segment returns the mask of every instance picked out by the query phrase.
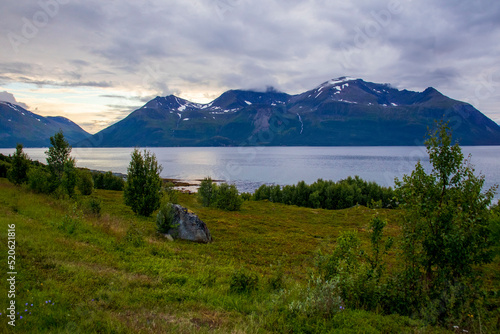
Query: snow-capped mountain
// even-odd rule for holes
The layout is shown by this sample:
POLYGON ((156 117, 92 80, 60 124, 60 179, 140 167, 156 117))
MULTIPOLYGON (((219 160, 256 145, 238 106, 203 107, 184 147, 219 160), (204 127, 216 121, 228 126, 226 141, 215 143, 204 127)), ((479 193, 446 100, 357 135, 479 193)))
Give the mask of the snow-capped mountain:
MULTIPOLYGON (((435 120, 449 120, 456 139, 463 145, 500 145, 500 127, 469 104, 451 99, 430 87, 422 92, 399 90, 387 84, 370 83, 360 79, 342 77, 327 81, 313 89, 297 95, 291 95, 270 89, 266 92, 230 90, 208 104, 194 103, 172 95, 153 99, 121 121, 103 130, 95 135, 100 146, 228 146, 251 145, 343 146, 358 145, 422 145, 428 127, 433 127, 435 120)), ((80 145, 89 145, 91 141, 84 141, 80 145)))
POLYGON ((0 147, 15 147, 17 143, 21 143, 26 147, 46 147, 50 145, 50 137, 54 135, 57 131, 62 130, 66 139, 71 143, 80 142, 91 135, 82 129, 76 124, 64 117, 44 117, 33 113, 15 104, 8 102, 0 101, 0 147))

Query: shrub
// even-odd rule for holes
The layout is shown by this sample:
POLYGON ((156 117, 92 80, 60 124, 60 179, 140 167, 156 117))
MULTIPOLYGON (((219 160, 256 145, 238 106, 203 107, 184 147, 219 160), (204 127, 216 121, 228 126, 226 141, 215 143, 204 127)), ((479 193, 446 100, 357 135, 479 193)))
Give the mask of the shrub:
POLYGON ((259 280, 257 274, 248 272, 241 269, 234 272, 231 277, 230 282, 230 291, 234 293, 249 293, 258 290, 258 284, 259 280))
POLYGON ((209 207, 213 205, 215 203, 217 186, 212 180, 209 176, 201 182, 197 192, 198 194, 199 199, 204 207, 209 207))
POLYGON ((428 175, 419 161, 412 173, 403 177, 402 181, 396 180, 396 192, 404 214, 402 229, 402 252, 405 269, 402 277, 401 288, 409 298, 406 302, 416 312, 422 314, 433 304, 428 302, 435 300, 440 309, 446 312, 432 312, 435 320, 443 324, 452 319, 457 319, 456 315, 470 304, 480 305, 481 301, 472 296, 478 295, 482 281, 479 270, 481 265, 490 263, 492 259, 489 218, 491 213, 488 209, 495 192, 495 187, 483 192, 484 177, 474 175, 474 170, 464 157, 458 144, 451 145, 452 137, 448 125, 441 122, 425 142, 433 170, 428 175), (468 291, 463 291, 462 287, 467 285, 470 280, 475 282, 468 291))
POLYGON ((235 185, 230 185, 226 183, 222 183, 218 187, 209 176, 202 181, 198 190, 198 198, 202 205, 206 207, 210 206, 225 210, 231 211, 235 211, 240 210, 243 200, 239 194, 237 189, 235 185))
POLYGON ((88 170, 83 170, 83 169, 78 171, 78 175, 77 186, 81 194, 86 196, 91 195, 94 187, 94 185, 91 172, 88 170))
POLYGON ((317 317, 330 317, 344 309, 342 299, 340 295, 340 290, 338 286, 338 280, 324 280, 319 277, 312 276, 309 280, 307 289, 300 293, 299 298, 289 303, 287 311, 296 316, 317 317))
POLYGON ((243 201, 239 195, 238 191, 235 185, 228 185, 227 183, 223 183, 217 188, 216 195, 215 206, 220 209, 231 211, 235 211, 239 210, 241 206, 243 201))
POLYGON ((75 162, 73 158, 69 158, 64 164, 63 175, 61 181, 61 185, 67 195, 68 194, 72 198, 75 192, 75 188, 77 181, 77 170, 75 166, 75 162))
POLYGON ((144 246, 145 242, 143 238, 143 234, 141 230, 133 223, 132 223, 129 228, 128 228, 124 239, 126 243, 131 245, 135 247, 140 247, 144 246))
POLYGON ((7 173, 11 166, 11 164, 5 161, 0 160, 0 178, 5 178, 7 177, 7 173))
POLYGON ((162 182, 160 175, 162 168, 158 163, 154 154, 146 150, 142 154, 138 149, 134 149, 128 169, 128 173, 124 193, 124 200, 126 205, 130 206, 135 213, 142 216, 150 216, 154 211, 158 209, 160 205, 162 182))
POLYGON ((172 228, 174 227, 175 214, 175 210, 172 203, 163 202, 161 206, 156 218, 156 228, 157 232, 165 234, 172 228))
POLYGON ((92 176, 94 183, 94 188, 98 189, 111 190, 120 191, 124 190, 125 182, 122 177, 117 176, 113 175, 111 171, 103 173, 104 172, 92 172, 92 176))
POLYGON ((58 131, 53 137, 50 137, 51 146, 48 151, 45 152, 47 156, 47 168, 50 174, 48 181, 51 192, 53 192, 60 187, 58 193, 62 194, 63 192, 73 197, 77 179, 76 174, 75 159, 70 156, 72 148, 71 147, 64 137, 62 131, 58 131))
POLYGON ((101 212, 101 203, 102 203, 101 199, 100 199, 96 197, 92 196, 90 197, 89 197, 86 203, 86 207, 88 212, 93 215, 99 217, 101 212))
POLYGON ((336 182, 319 179, 314 183, 309 185, 302 181, 298 182, 297 185, 287 185, 282 187, 278 185, 262 185, 253 193, 252 200, 268 200, 272 202, 315 208, 334 209, 342 209, 351 207, 357 204, 367 206, 385 208, 392 207, 393 189, 382 187, 373 182, 366 182, 357 176, 336 182))
POLYGON ((285 287, 284 279, 283 278, 283 272, 280 267, 271 277, 268 278, 268 286, 270 291, 276 291, 283 290, 285 287))
POLYGON ((30 161, 27 155, 23 151, 23 144, 17 144, 15 153, 12 157, 11 166, 7 174, 9 181, 17 185, 23 184, 29 180, 27 175, 30 165, 30 161))
POLYGON ((50 177, 50 173, 46 169, 46 168, 42 166, 38 166, 30 169, 28 173, 28 185, 31 190, 37 193, 41 193, 48 194, 54 191, 53 184, 49 181, 50 177))
POLYGON ((252 194, 248 193, 249 192, 245 192, 240 195, 243 201, 250 201, 252 198, 252 194))
POLYGON ((164 185, 163 192, 163 201, 168 202, 166 203, 178 204, 178 190, 177 192, 174 188, 174 184, 170 182, 168 182, 164 185))

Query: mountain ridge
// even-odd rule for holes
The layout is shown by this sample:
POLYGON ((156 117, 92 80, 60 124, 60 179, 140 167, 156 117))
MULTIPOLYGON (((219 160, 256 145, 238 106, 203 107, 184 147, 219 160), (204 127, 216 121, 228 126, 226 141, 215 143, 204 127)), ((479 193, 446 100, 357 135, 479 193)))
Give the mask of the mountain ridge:
POLYGON ((5 148, 16 147, 17 143, 21 143, 26 147, 48 147, 50 144, 50 137, 60 130, 62 130, 66 139, 70 144, 74 144, 92 136, 75 123, 65 117, 59 116, 50 116, 46 117, 39 115, 27 110, 16 104, 4 101, 0 101, 0 147, 5 148))
POLYGON ((272 89, 262 92, 247 90, 228 90, 209 103, 204 104, 192 102, 175 96, 157 97, 131 113, 125 118, 77 145, 84 146, 122 147, 145 146, 229 146, 252 145, 293 146, 393 146, 422 145, 428 128, 434 126, 435 120, 446 119, 454 130, 454 137, 463 145, 500 145, 500 126, 488 118, 468 103, 448 98, 433 87, 429 87, 422 92, 396 89, 388 84, 379 84, 348 77, 341 77, 327 81, 303 93, 292 95, 272 89))

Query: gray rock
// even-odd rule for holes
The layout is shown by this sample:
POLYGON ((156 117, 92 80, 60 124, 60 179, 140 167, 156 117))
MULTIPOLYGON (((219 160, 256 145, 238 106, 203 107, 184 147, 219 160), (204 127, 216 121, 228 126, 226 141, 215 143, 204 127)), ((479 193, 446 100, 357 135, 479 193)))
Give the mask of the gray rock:
POLYGON ((175 204, 173 205, 174 211, 174 227, 167 232, 175 239, 179 239, 192 241, 202 243, 208 243, 212 242, 212 238, 210 232, 205 224, 197 215, 193 213, 189 213, 187 209, 179 205, 175 204))

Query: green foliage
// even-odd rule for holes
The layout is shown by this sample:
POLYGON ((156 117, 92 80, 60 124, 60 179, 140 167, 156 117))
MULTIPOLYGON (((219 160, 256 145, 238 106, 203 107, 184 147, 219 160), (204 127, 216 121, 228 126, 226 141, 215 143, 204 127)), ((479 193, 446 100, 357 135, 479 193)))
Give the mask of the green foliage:
POLYGON ((258 275, 254 273, 248 272, 245 270, 241 269, 236 271, 231 275, 230 282, 230 291, 233 293, 240 293, 238 294, 246 293, 250 293, 254 291, 258 290, 258 286, 259 280, 258 275))
POLYGON ((127 230, 126 233, 124 240, 127 244, 131 245, 134 247, 141 247, 145 245, 145 241, 143 237, 143 233, 141 229, 134 223, 132 223, 127 230))
POLYGON ((248 193, 249 192, 245 192, 240 195, 243 201, 250 201, 252 198, 252 194, 248 193))
POLYGON ((368 262, 370 266, 370 270, 368 273, 369 277, 374 277, 378 281, 382 276, 385 268, 385 264, 383 261, 383 256, 386 255, 393 244, 393 238, 390 237, 383 241, 383 230, 387 224, 387 222, 378 217, 374 217, 370 222, 370 230, 371 254, 365 254, 365 257, 368 262))
POLYGON ((143 216, 150 216, 154 211, 158 209, 160 205, 162 182, 160 175, 162 168, 158 163, 154 154, 147 150, 144 150, 143 155, 136 147, 131 156, 131 161, 129 165, 127 179, 124 191, 124 196, 125 204, 129 206, 137 214, 143 216))
POLYGON ((322 279, 324 278, 312 276, 308 282, 307 289, 301 292, 298 298, 291 301, 288 305, 288 311, 296 317, 300 316, 313 317, 330 318, 336 313, 341 312, 344 308, 340 290, 337 279, 329 280, 322 279))
POLYGON ((58 179, 62 179, 65 168, 66 163, 69 161, 72 148, 71 147, 64 137, 62 131, 58 131, 53 137, 50 137, 51 146, 48 151, 45 152, 47 156, 47 163, 50 172, 54 177, 58 179))
POLYGON ((36 193, 42 193, 47 194, 51 193, 55 190, 52 183, 50 181, 51 174, 50 173, 45 166, 37 166, 30 169, 28 173, 28 185, 30 189, 36 193))
POLYGON ((0 178, 6 178, 7 176, 8 171, 11 167, 11 163, 10 163, 6 161, 0 160, 0 178))
POLYGON ((113 175, 111 171, 103 173, 104 172, 92 172, 92 176, 94 183, 94 188, 97 189, 111 190, 122 191, 125 185, 125 181, 121 177, 113 175))
POLYGON ((93 196, 91 196, 87 199, 86 204, 86 211, 92 215, 99 217, 101 213, 101 206, 102 202, 100 198, 93 196))
POLYGON ((231 184, 223 183, 219 185, 215 184, 209 176, 202 181, 198 190, 198 198, 202 205, 206 207, 210 206, 229 211, 236 211, 240 210, 243 200, 239 194, 237 189, 235 185, 231 184))
POLYGON ((166 203, 178 204, 178 193, 179 192, 174 189, 174 184, 170 182, 168 182, 164 184, 163 191, 163 201, 168 202, 166 203))
POLYGON ((489 227, 491 232, 490 235, 490 241, 493 245, 494 253, 496 256, 500 256, 500 200, 498 203, 491 208, 490 213, 491 213, 490 220, 490 225, 489 227))
POLYGON ((12 157, 11 164, 10 168, 7 174, 9 181, 17 185, 25 183, 29 180, 27 175, 29 170, 30 165, 30 161, 26 153, 23 152, 23 144, 17 144, 15 153, 12 157))
POLYGON ((77 180, 77 186, 81 194, 85 196, 91 195, 94 187, 94 184, 91 172, 89 170, 85 169, 79 169, 77 175, 78 179, 77 180))
POLYGON ((374 217, 370 222, 370 232, 371 250, 368 252, 361 249, 361 241, 357 233, 352 231, 343 231, 337 239, 335 247, 331 255, 323 255, 320 253, 318 260, 318 268, 322 278, 326 282, 336 281, 339 289, 339 294, 343 301, 344 305, 354 308, 360 308, 370 310, 374 310, 387 295, 386 285, 382 283, 382 279, 385 272, 385 266, 383 257, 392 245, 392 238, 383 238, 383 230, 387 223, 378 217, 374 217))
POLYGON ((268 200, 272 202, 294 205, 305 207, 331 209, 342 209, 349 208, 358 204, 374 208, 388 208, 392 206, 393 189, 380 186, 373 182, 368 182, 363 180, 357 176, 336 182, 319 179, 314 184, 308 185, 303 181, 298 182, 297 185, 287 185, 283 187, 276 185, 263 185, 256 190, 253 195, 253 200, 268 200))
POLYGON ((234 184, 228 185, 227 183, 223 183, 216 188, 216 194, 215 207, 225 210, 230 211, 236 211, 240 210, 243 201, 239 195, 237 188, 234 184))
POLYGON ((267 283, 268 283, 268 287, 270 291, 280 291, 285 289, 285 285, 283 269, 280 266, 273 274, 270 278, 269 276, 267 283))
MULTIPOLYGON (((492 258, 488 207, 494 195, 495 188, 490 189, 483 193, 484 176, 474 176, 474 170, 469 161, 465 159, 458 144, 451 145, 451 134, 447 124, 439 123, 437 129, 426 142, 427 150, 433 170, 428 175, 419 161, 411 175, 405 175, 402 181, 396 180, 396 193, 404 213, 402 229, 402 246, 405 269, 402 277, 404 295, 411 296, 404 302, 416 312, 424 313, 430 301, 440 300, 441 312, 432 312, 434 321, 443 323, 452 319, 472 302, 471 296, 476 295, 477 291, 462 291, 461 286, 465 286, 472 278, 477 277, 477 267, 491 262, 492 258), (446 297, 447 294, 453 295, 453 299, 446 297)), ((477 278, 473 287, 480 288, 481 279, 477 278)))
POLYGON ((165 234, 172 228, 174 227, 175 215, 175 210, 172 203, 167 203, 169 202, 164 201, 161 206, 156 218, 156 228, 157 232, 165 234))
POLYGON ((75 192, 75 188, 77 181, 77 170, 75 166, 75 162, 74 158, 69 157, 71 158, 66 159, 68 160, 64 163, 63 176, 61 180, 61 186, 70 197, 74 197, 73 196, 75 192))
POLYGON ((200 184, 200 185, 197 192, 201 203, 204 207, 208 207, 212 206, 215 202, 216 196, 216 189, 217 185, 214 183, 210 177, 206 177, 200 184))
POLYGON ((64 137, 62 131, 58 131, 54 136, 50 138, 51 146, 48 151, 45 152, 47 156, 47 166, 50 176, 48 179, 49 187, 52 193, 61 186, 63 192, 70 196, 73 196, 77 178, 76 175, 75 159, 70 156, 72 148, 71 147, 64 137))

